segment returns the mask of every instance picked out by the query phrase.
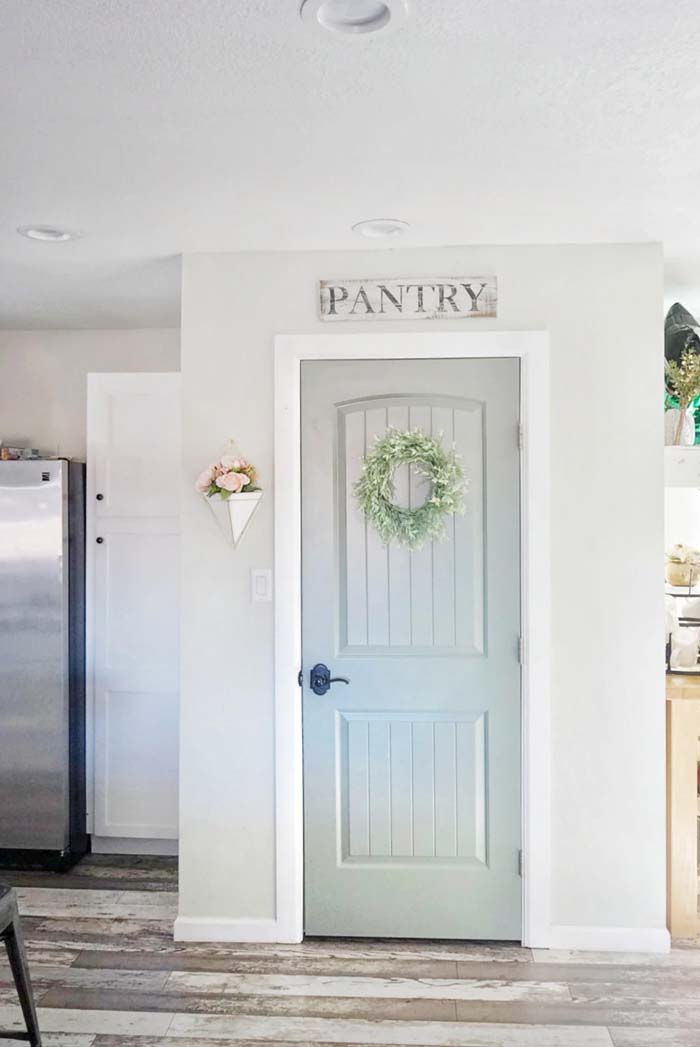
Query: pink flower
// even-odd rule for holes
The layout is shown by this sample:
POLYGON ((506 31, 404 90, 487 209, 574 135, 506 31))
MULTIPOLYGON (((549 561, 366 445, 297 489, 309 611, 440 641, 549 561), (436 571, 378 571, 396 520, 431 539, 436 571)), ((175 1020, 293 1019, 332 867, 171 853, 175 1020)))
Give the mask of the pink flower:
POLYGON ((214 480, 216 476, 216 465, 211 464, 198 477, 195 484, 196 490, 202 493, 206 493, 211 484, 214 480))
POLYGON ((249 483, 249 478, 244 474, 232 471, 217 477, 216 482, 217 486, 227 491, 234 493, 239 493, 245 485, 249 483))
POLYGON ((221 465, 224 470, 230 470, 239 471, 245 468, 248 463, 244 458, 228 455, 224 455, 221 459, 221 465))

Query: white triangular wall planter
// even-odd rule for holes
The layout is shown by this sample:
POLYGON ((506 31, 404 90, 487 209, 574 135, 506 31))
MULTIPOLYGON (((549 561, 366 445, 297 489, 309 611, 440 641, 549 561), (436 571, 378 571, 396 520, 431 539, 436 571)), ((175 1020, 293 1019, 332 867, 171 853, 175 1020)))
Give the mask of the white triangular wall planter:
POLYGON ((251 520, 263 496, 262 491, 233 494, 229 498, 224 500, 218 494, 206 499, 223 534, 233 546, 237 547, 251 520))

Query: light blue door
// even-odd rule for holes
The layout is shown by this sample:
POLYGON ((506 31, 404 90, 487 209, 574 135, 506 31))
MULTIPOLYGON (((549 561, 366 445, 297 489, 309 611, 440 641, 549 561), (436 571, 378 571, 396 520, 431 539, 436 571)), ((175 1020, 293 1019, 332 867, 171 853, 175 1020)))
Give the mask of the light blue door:
MULTIPOLYGON (((303 691, 306 933, 322 935, 515 939, 521 936, 520 823, 520 597, 519 362, 512 359, 475 360, 317 361, 302 364, 303 691), (358 509, 352 489, 363 457, 388 427, 422 430, 457 448, 468 483, 465 514, 448 518, 446 539, 413 552, 393 543, 386 547, 358 509), (319 662, 347 680, 318 695, 310 687, 310 669, 319 662)), ((396 502, 414 507, 426 499, 426 483, 403 467, 395 475, 396 502)))

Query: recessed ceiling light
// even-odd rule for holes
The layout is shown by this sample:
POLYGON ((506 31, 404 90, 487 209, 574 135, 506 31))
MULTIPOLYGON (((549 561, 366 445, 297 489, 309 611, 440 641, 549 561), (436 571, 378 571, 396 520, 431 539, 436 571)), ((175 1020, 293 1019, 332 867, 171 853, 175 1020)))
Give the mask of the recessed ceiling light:
POLYGON ((355 36, 375 32, 396 26, 405 20, 407 13, 405 0, 303 0, 300 10, 301 18, 311 26, 343 35, 355 36))
POLYGON ((364 220, 353 225, 352 229, 355 234, 364 238, 373 240, 397 238, 405 234, 409 227, 409 223, 398 219, 382 218, 364 220))
POLYGON ((37 240, 47 242, 65 242, 76 238, 79 234, 72 231, 52 226, 44 225, 38 225, 34 226, 22 226, 18 227, 17 232, 21 235, 33 240, 37 240))

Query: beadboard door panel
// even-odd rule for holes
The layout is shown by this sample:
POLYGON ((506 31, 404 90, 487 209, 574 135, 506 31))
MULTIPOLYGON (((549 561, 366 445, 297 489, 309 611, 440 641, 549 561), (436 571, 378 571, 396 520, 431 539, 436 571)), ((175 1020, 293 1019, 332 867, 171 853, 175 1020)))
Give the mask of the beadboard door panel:
MULTIPOLYGON (((341 584, 341 649, 353 654, 390 655, 406 648, 449 654, 483 651, 484 614, 483 557, 483 403, 451 397, 437 398, 411 397, 409 403, 389 397, 346 405, 339 410, 339 497, 341 584), (455 447, 469 481, 470 514, 450 516, 445 539, 412 551, 392 543, 387 547, 356 510, 351 490, 359 475, 362 458, 387 428, 419 429, 455 447)), ((395 471, 396 504, 409 507, 421 504, 427 493, 426 479, 406 464, 395 471)))

